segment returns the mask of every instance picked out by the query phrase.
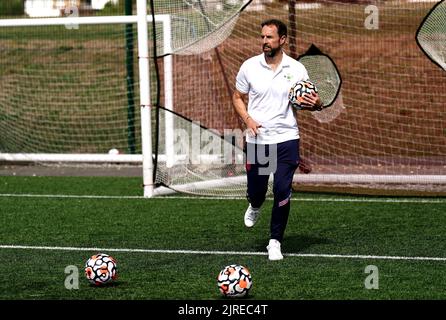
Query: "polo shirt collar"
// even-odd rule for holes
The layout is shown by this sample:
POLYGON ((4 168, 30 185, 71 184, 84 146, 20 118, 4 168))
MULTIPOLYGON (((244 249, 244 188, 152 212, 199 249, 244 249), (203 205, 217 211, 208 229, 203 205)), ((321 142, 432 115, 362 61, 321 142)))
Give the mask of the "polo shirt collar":
MULTIPOLYGON (((288 55, 285 54, 285 52, 283 52, 282 60, 279 66, 278 70, 280 70, 284 67, 288 67, 290 66, 289 59, 288 55)), ((265 54, 263 53, 262 52, 260 62, 263 67, 270 68, 270 67, 267 63, 265 58, 265 54)))

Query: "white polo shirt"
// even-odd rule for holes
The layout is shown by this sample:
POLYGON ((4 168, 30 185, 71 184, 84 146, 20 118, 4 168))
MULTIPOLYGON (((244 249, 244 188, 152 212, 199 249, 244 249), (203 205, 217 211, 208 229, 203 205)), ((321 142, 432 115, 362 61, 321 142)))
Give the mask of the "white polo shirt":
POLYGON ((292 85, 301 80, 308 80, 308 74, 306 69, 303 64, 283 53, 282 61, 275 71, 270 68, 266 62, 264 53, 247 59, 241 66, 236 78, 236 87, 238 91, 244 94, 248 94, 248 112, 251 117, 262 126, 259 130, 259 134, 255 137, 247 135, 246 141, 251 143, 266 144, 271 144, 278 143, 299 138, 299 130, 292 109, 288 104, 288 97, 289 91, 292 85))

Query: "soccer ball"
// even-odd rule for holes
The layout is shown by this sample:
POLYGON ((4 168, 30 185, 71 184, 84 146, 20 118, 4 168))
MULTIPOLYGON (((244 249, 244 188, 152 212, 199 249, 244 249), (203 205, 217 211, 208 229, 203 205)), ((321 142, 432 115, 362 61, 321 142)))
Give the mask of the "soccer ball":
POLYGON ((222 269, 217 278, 218 282, 218 287, 222 295, 226 297, 236 298, 245 296, 248 293, 252 286, 252 279, 251 275, 249 271, 246 267, 235 264, 230 265, 222 269))
POLYGON ((108 255, 103 253, 99 253, 90 257, 87 261, 85 265, 85 274, 89 282, 97 286, 102 285, 108 283, 117 278, 117 267, 116 260, 112 257, 108 255))
POLYGON ((310 94, 313 92, 317 93, 318 91, 315 85, 315 84, 310 81, 306 80, 302 81, 299 81, 291 87, 290 91, 289 92, 288 98, 292 106, 297 109, 300 109, 302 105, 303 99, 303 95, 306 94, 310 94))

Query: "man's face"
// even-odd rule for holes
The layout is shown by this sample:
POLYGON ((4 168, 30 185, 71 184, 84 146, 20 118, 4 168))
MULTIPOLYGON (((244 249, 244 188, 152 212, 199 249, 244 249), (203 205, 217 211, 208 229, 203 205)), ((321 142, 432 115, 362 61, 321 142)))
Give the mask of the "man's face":
POLYGON ((261 36, 263 43, 263 51, 267 57, 274 57, 281 49, 281 48, 285 42, 286 37, 285 36, 279 37, 278 30, 276 26, 274 25, 264 25, 261 32, 261 36))

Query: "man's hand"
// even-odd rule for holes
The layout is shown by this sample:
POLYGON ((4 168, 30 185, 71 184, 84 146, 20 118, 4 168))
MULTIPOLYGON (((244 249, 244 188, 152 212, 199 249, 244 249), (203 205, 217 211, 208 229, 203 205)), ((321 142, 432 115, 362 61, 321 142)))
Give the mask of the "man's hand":
POLYGON ((245 122, 248 132, 248 134, 254 137, 258 135, 256 134, 259 134, 259 130, 258 129, 262 127, 262 126, 249 116, 248 116, 245 122))
POLYGON ((310 93, 312 94, 305 94, 302 96, 303 100, 302 105, 304 110, 317 111, 319 111, 323 109, 323 105, 321 100, 318 94, 314 92, 310 93))
POLYGON ((247 99, 247 94, 242 93, 237 90, 235 90, 233 94, 233 105, 235 109, 235 110, 246 126, 249 135, 255 137, 258 133, 259 135, 259 131, 258 129, 262 127, 262 126, 253 119, 247 112, 247 108, 244 100, 247 99))

